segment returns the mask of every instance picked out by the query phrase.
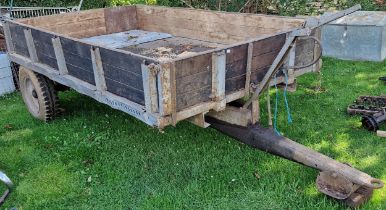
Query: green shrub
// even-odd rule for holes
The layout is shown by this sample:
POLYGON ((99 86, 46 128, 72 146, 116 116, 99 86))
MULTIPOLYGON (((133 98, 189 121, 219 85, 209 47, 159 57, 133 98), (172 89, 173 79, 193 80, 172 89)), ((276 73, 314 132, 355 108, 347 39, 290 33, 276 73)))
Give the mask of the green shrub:
MULTIPOLYGON (((356 4, 361 4, 364 10, 376 11, 379 10, 386 10, 386 5, 380 0, 253 0, 248 3, 249 8, 246 12, 269 13, 278 13, 282 15, 292 15, 290 16, 321 13, 325 10, 332 9, 343 9, 356 4), (313 7, 315 1, 322 5, 322 8, 313 7)), ((97 8, 111 6, 115 6, 139 4, 148 4, 152 5, 156 4, 165 6, 178 7, 186 7, 191 6, 195 8, 218 10, 219 8, 224 11, 230 11, 237 12, 243 7, 248 0, 169 0, 84 0, 83 9, 97 8)), ((45 6, 49 7, 62 6, 75 6, 79 4, 79 0, 65 0, 61 1, 53 0, 13 0, 13 5, 16 6, 45 6)), ((12 0, 0 0, 1 5, 8 5, 12 0)))

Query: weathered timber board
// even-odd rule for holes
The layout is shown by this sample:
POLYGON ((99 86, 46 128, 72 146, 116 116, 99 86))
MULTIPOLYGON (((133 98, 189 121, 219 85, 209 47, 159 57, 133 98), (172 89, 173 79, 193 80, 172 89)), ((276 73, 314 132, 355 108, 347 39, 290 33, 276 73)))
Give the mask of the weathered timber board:
POLYGON ((124 7, 108 8, 104 10, 105 23, 106 29, 106 34, 108 34, 126 31, 136 29, 138 29, 137 12, 137 10, 135 6, 127 6, 129 7, 124 7))
POLYGON ((229 93, 237 91, 245 87, 246 76, 245 78, 246 73, 248 49, 248 45, 244 44, 239 46, 228 49, 226 55, 226 93, 229 93))
POLYGON ((147 42, 129 46, 121 49, 137 54, 140 54, 149 57, 154 58, 160 61, 166 61, 184 56, 192 56, 198 53, 217 48, 223 46, 223 45, 216 43, 210 42, 181 37, 171 37, 169 38, 159 39, 147 42))
POLYGON ((254 45, 253 52, 252 65, 251 78, 251 82, 257 84, 261 82, 264 76, 275 59, 279 53, 284 44, 286 40, 286 34, 285 33, 267 38, 253 43, 254 45))
POLYGON ((130 31, 126 31, 97 36, 87 38, 83 38, 82 40, 89 43, 98 45, 102 46, 106 46, 110 48, 119 49, 128 47, 133 45, 137 45, 137 46, 143 43, 147 43, 162 39, 164 39, 172 37, 172 35, 164 33, 144 31, 145 30, 128 30, 130 31))
POLYGON ((189 93, 185 93, 183 94, 177 95, 177 111, 182 111, 182 110, 195 105, 206 102, 211 101, 210 97, 209 99, 209 94, 210 96, 212 92, 212 88, 210 87, 205 87, 202 89, 196 90, 189 93))
POLYGON ((38 58, 38 61, 43 64, 45 64, 51 67, 56 70, 58 69, 57 62, 55 55, 55 54, 51 40, 54 36, 50 34, 46 33, 33 29, 31 29, 31 33, 33 38, 33 42, 36 49, 36 53, 38 58))
POLYGON ((162 30, 167 33, 175 34, 179 36, 194 37, 194 38, 227 43, 246 40, 258 36, 273 34, 277 32, 286 30, 300 26, 305 21, 301 19, 287 18, 249 14, 231 13, 215 12, 211 11, 176 8, 155 7, 143 6, 137 6, 137 14, 140 28, 158 30, 162 30))
POLYGON ((93 36, 104 34, 106 33, 105 16, 105 9, 98 9, 94 10, 70 13, 53 15, 47 17, 47 16, 31 18, 18 20, 19 22, 51 31, 52 32, 58 33, 76 38, 90 37, 93 36))
POLYGON ((145 103, 144 100, 144 95, 143 91, 140 91, 124 84, 117 82, 108 78, 105 78, 106 81, 107 91, 122 97, 139 104, 142 105, 146 104, 145 103))
POLYGON ((29 57, 29 55, 27 43, 25 38, 24 31, 25 27, 10 23, 9 26, 12 39, 12 43, 14 46, 15 52, 26 57, 29 57))
POLYGON ((226 93, 236 92, 237 91, 245 88, 246 75, 244 73, 243 75, 237 76, 233 78, 227 79, 226 82, 226 93))
POLYGON ((204 102, 212 100, 210 97, 212 89, 210 85, 206 87, 200 86, 212 83, 212 54, 205 54, 180 61, 175 62, 176 76, 177 102, 176 106, 178 111, 180 111, 186 108, 194 105, 198 102, 204 102))

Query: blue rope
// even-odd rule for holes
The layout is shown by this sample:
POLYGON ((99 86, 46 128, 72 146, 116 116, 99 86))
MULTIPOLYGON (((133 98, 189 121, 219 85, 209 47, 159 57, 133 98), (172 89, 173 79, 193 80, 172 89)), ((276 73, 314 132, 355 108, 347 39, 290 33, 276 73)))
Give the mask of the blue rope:
POLYGON ((284 70, 283 70, 285 77, 285 83, 284 96, 285 104, 287 112, 287 119, 289 124, 291 124, 293 122, 292 119, 289 106, 287 96, 288 80, 288 76, 286 71, 284 70))
POLYGON ((281 136, 280 132, 277 127, 277 123, 278 107, 279 94, 278 90, 276 76, 277 78, 277 74, 275 74, 274 80, 276 95, 275 103, 274 120, 274 129, 275 133, 279 136, 281 136))

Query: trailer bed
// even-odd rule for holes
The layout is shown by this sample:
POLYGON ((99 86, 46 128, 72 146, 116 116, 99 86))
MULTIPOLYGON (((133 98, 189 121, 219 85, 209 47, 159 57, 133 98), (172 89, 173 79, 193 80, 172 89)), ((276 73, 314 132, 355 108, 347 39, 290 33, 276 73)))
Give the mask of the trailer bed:
MULTIPOLYGON (((228 103, 249 96, 255 85, 261 81, 284 44, 289 33, 303 25, 305 19, 251 14, 231 13, 189 9, 137 5, 132 6, 91 10, 68 14, 64 14, 18 20, 18 21, 7 20, 4 29, 7 39, 7 46, 11 60, 48 77, 56 82, 61 83, 112 107, 126 112, 150 125, 162 128, 168 125, 174 125, 179 121, 189 119, 196 123, 209 111, 223 111, 228 103)), ((297 42, 284 65, 299 65, 312 62, 316 56, 318 46, 312 41, 301 40, 297 42)), ((294 82, 296 76, 321 69, 317 64, 308 68, 288 71, 290 82, 294 82)), ((279 83, 284 81, 283 75, 279 74, 277 79, 279 83)), ((318 37, 319 31, 312 32, 318 37)))

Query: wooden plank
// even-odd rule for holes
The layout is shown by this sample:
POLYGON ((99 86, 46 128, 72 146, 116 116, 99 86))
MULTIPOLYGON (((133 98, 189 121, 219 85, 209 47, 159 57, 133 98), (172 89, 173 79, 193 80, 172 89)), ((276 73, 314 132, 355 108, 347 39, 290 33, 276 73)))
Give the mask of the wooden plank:
POLYGON ((141 66, 142 62, 143 62, 148 60, 132 55, 130 55, 119 52, 113 51, 114 50, 100 48, 100 51, 103 63, 110 65, 123 70, 126 71, 132 72, 138 75, 142 75, 141 66))
POLYGON ((251 76, 251 82, 253 82, 255 84, 259 84, 263 79, 265 75, 268 71, 270 66, 266 66, 268 67, 264 67, 254 71, 252 71, 251 76))
POLYGON ((43 53, 44 51, 39 50, 39 48, 37 48, 37 55, 40 63, 47 65, 52 68, 56 70, 57 72, 58 70, 58 68, 57 59, 43 53))
POLYGON ((226 79, 228 79, 243 75, 247 74, 246 73, 247 65, 247 56, 242 59, 234 62, 232 63, 227 63, 226 68, 226 79))
POLYGON ((251 111, 252 117, 251 121, 253 125, 254 124, 255 124, 260 121, 260 106, 259 102, 260 103, 259 99, 252 101, 251 111))
POLYGON ((245 95, 245 94, 244 90, 239 91, 233 92, 227 94, 226 97, 227 104, 228 103, 235 101, 244 97, 245 95))
POLYGON ((95 85, 95 80, 93 72, 86 71, 83 69, 79 67, 74 64, 67 62, 66 61, 67 66, 68 74, 79 79, 84 81, 92 85, 95 85))
POLYGON ((243 75, 237 76, 233 78, 230 78, 226 80, 226 84, 225 89, 226 89, 226 93, 229 93, 241 90, 245 91, 245 86, 246 76, 245 74, 243 75))
POLYGON ((110 64, 103 63, 102 66, 103 64, 104 73, 105 77, 109 78, 113 80, 129 86, 138 90, 143 91, 143 80, 142 75, 139 75, 132 72, 117 68, 114 66, 108 65, 110 64))
POLYGON ((218 12, 206 10, 193 9, 181 8, 159 7, 151 6, 143 6, 139 5, 137 8, 137 12, 139 19, 140 23, 144 17, 156 16, 159 20, 168 17, 175 17, 182 18, 190 20, 195 20, 204 22, 221 23, 234 26, 240 25, 241 26, 248 26, 255 27, 259 26, 264 28, 279 29, 299 27, 304 23, 304 19, 283 17, 275 16, 259 15, 243 13, 218 12))
POLYGON ((67 35, 74 38, 79 38, 77 39, 92 37, 100 35, 106 34, 105 28, 103 25, 102 27, 94 28, 87 28, 83 30, 79 31, 71 32, 64 35, 67 35))
POLYGON ((187 119, 187 118, 206 112, 210 110, 215 106, 215 102, 209 101, 211 102, 206 102, 198 104, 188 109, 183 110, 176 113, 176 122, 187 119))
POLYGON ((153 113, 158 112, 158 98, 157 85, 157 81, 156 77, 158 73, 159 67, 153 64, 147 65, 144 62, 141 66, 142 70, 143 86, 144 93, 145 105, 147 111, 153 113))
POLYGON ((168 63, 170 64, 162 64, 161 67, 160 72, 159 72, 157 77, 158 91, 159 97, 158 95, 159 107, 159 112, 161 116, 164 116, 172 114, 173 110, 172 103, 171 82, 171 66, 172 64, 168 63))
POLYGON ((174 16, 164 16, 161 18, 157 15, 141 16, 140 23, 141 28, 144 28, 157 26, 161 26, 165 29, 178 35, 184 31, 182 30, 188 30, 195 31, 199 30, 202 35, 208 38, 214 38, 220 36, 213 36, 216 34, 224 34, 228 35, 229 39, 218 39, 221 40, 228 41, 247 40, 251 38, 256 37, 263 35, 272 34, 277 33, 283 29, 273 29, 260 27, 257 23, 253 26, 245 26, 238 24, 227 23, 222 21, 220 22, 214 22, 202 20, 191 19, 187 19, 183 16, 178 17, 174 16))
POLYGON ((279 53, 279 51, 271 51, 271 52, 257 56, 254 56, 252 59, 252 66, 251 64, 252 72, 253 72, 265 67, 270 66, 271 66, 272 62, 274 61, 276 57, 279 53))
POLYGON ((57 33, 74 37, 79 38, 95 36, 99 35, 106 34, 106 30, 105 21, 102 17, 98 19, 94 19, 85 21, 81 21, 67 24, 63 25, 55 25, 48 27, 46 27, 46 29, 51 31, 57 33), (99 30, 94 30, 97 29, 99 30))
POLYGON ((198 114, 187 119, 190 122, 202 128, 206 128, 210 126, 210 124, 206 122, 205 121, 205 113, 201 113, 199 114, 198 114))
POLYGON ((84 22, 91 21, 95 19, 104 19, 104 10, 106 9, 95 9, 93 10, 88 10, 77 12, 62 14, 58 14, 54 15, 37 17, 17 20, 19 21, 18 22, 42 28, 49 29, 49 27, 54 26, 68 25, 79 22, 84 22))
MULTIPOLYGON (((85 58, 91 61, 91 57, 90 50, 92 46, 89 44, 83 43, 79 41, 64 37, 62 37, 60 38, 62 47, 64 52, 67 52, 64 54, 70 53, 74 55, 76 55, 76 57, 82 57, 83 60, 85 58)), ((100 51, 102 55, 102 53, 104 49, 101 48, 100 51)))
POLYGON ((178 79, 176 84, 177 86, 177 95, 193 91, 199 89, 203 87, 211 86, 212 84, 212 72, 208 71, 204 71, 196 74, 191 75, 179 78, 178 79))
POLYGON ((10 29, 9 24, 10 23, 6 21, 4 22, 3 23, 3 29, 6 41, 7 49, 7 50, 9 53, 13 53, 15 50, 14 44, 13 43, 10 29))
POLYGON ((212 101, 211 97, 212 91, 211 87, 210 86, 202 89, 193 91, 188 93, 185 93, 181 95, 177 95, 177 111, 181 111, 188 108, 201 103, 204 102, 212 101))
POLYGON ((35 46, 33 37, 30 29, 24 29, 24 34, 26 41, 26 45, 27 43, 28 50, 30 57, 30 59, 34 62, 38 62, 38 58, 35 46))
POLYGON ((219 112, 215 111, 210 111, 207 115, 214 118, 227 123, 235 125, 240 126, 246 127, 251 124, 252 120, 251 111, 247 109, 240 109, 239 107, 227 106, 224 110, 219 112))
POLYGON ((13 44, 14 48, 14 51, 21 55, 25 56, 26 57, 30 57, 29 55, 28 48, 24 34, 24 31, 25 27, 10 23, 9 26, 13 44))
MULTIPOLYGON (((66 63, 70 64, 79 68, 86 72, 92 73, 93 75, 93 69, 91 57, 91 53, 90 55, 90 59, 85 58, 81 57, 78 55, 73 54, 66 51, 64 51, 64 55, 66 63)), ((91 51, 91 48, 90 49, 91 51)))
POLYGON ((52 42, 56 58, 58 68, 61 75, 65 75, 68 74, 68 71, 64 54, 63 49, 61 43, 61 41, 59 37, 55 38, 52 38, 52 42))
POLYGON ((208 71, 211 72, 212 64, 212 58, 211 54, 204 54, 202 55, 201 55, 186 59, 178 61, 175 63, 176 71, 176 78, 179 78, 199 73, 204 71, 208 71))
POLYGON ((280 51, 284 44, 286 39, 286 33, 283 33, 278 35, 269 37, 258 41, 254 42, 253 55, 254 57, 274 51, 280 51))
POLYGON ((245 91, 245 94, 247 97, 250 93, 251 78, 252 66, 253 48, 253 43, 250 43, 248 46, 247 62, 246 73, 245 91))
MULTIPOLYGON (((205 54, 203 55, 197 56, 187 59, 179 61, 175 63, 176 73, 176 85, 177 91, 176 89, 177 103, 177 111, 180 111, 190 106, 196 105, 198 103, 211 100, 210 98, 211 92, 211 86, 205 87, 206 88, 200 87, 195 86, 197 85, 187 86, 188 87, 193 87, 196 89, 185 89, 184 85, 184 81, 188 81, 182 78, 187 76, 192 75, 189 80, 199 81, 194 76, 195 75, 201 76, 206 74, 198 74, 202 72, 207 72, 208 77, 205 81, 211 80, 212 62, 212 54, 205 54), (183 87, 184 91, 179 90, 183 87)), ((186 84, 190 83, 185 83, 186 84)))
POLYGON ((127 99, 133 102, 137 103, 141 105, 145 105, 144 92, 138 90, 126 85, 110 79, 109 78, 105 78, 107 89, 107 91, 127 99))
POLYGON ((92 48, 91 51, 91 55, 93 67, 93 70, 95 79, 96 87, 98 91, 106 91, 107 89, 104 72, 103 65, 101 59, 99 48, 92 48))
POLYGON ((222 51, 213 53, 212 56, 212 100, 216 101, 217 103, 214 110, 219 111, 225 109, 226 105, 225 93, 225 89, 226 67, 226 55, 224 50, 222 51))
POLYGON ((267 104, 268 120, 268 124, 271 129, 273 125, 272 117, 271 106, 270 92, 270 88, 267 88, 267 104))
POLYGON ((234 46, 236 47, 228 48, 226 51, 226 63, 228 64, 233 63, 238 61, 243 60, 247 57, 248 45, 249 44, 241 44, 243 45, 234 46))
MULTIPOLYGON (((320 61, 313 65, 313 71, 316 72, 320 72, 322 64, 322 58, 320 61)), ((318 59, 316 58, 318 57, 321 50, 321 47, 317 44, 315 44, 314 51, 314 59, 318 59)), ((316 30, 315 28, 315 34, 314 36, 320 40, 321 40, 321 28, 317 28, 316 30)))
POLYGON ((170 67, 170 83, 171 107, 171 111, 172 111, 171 115, 172 121, 172 125, 176 125, 178 121, 177 117, 177 99, 176 80, 176 65, 175 63, 171 63, 169 67, 170 67))
POLYGON ((53 58, 55 58, 55 54, 52 42, 46 40, 50 40, 55 37, 54 35, 39 31, 34 29, 30 29, 31 31, 31 32, 37 52, 42 51, 41 53, 45 53, 44 54, 53 58))
POLYGON ((137 11, 135 6, 125 6, 127 7, 123 7, 107 8, 105 10, 105 17, 106 33, 108 34, 126 31, 132 30, 138 28, 137 15, 137 11))
POLYGON ((156 24, 152 25, 148 24, 150 25, 145 25, 140 27, 141 29, 149 31, 154 31, 166 33, 171 34, 175 36, 185 37, 195 39, 206 41, 214 42, 222 44, 230 44, 232 43, 245 41, 246 39, 245 37, 241 37, 230 35, 230 34, 214 32, 210 32, 202 33, 201 31, 197 30, 173 27, 172 25, 167 25, 163 24, 160 25, 156 24))

